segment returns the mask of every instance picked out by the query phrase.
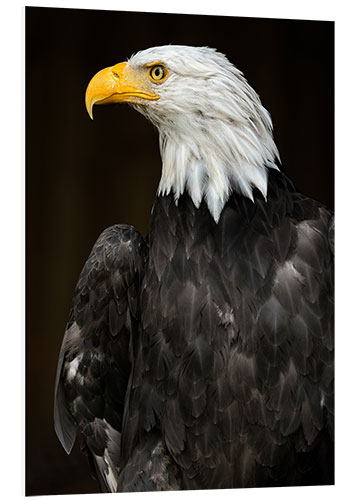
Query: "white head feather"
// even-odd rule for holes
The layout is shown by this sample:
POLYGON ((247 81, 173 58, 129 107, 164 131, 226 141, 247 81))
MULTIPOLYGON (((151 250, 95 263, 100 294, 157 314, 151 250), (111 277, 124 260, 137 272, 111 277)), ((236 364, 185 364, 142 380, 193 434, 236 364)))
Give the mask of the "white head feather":
POLYGON ((136 54, 129 59, 128 64, 134 67, 141 67, 152 62, 162 61, 168 70, 169 76, 161 83, 155 84, 155 92, 160 98, 156 101, 151 101, 144 106, 135 104, 135 108, 146 116, 159 130, 162 165, 162 174, 158 190, 159 196, 172 192, 177 201, 186 188, 197 208, 205 200, 214 219, 217 223, 222 210, 233 189, 253 200, 252 188, 257 188, 266 198, 267 188, 268 168, 276 168, 275 161, 279 154, 272 136, 272 125, 269 113, 263 107, 257 94, 249 85, 241 72, 222 54, 211 48, 168 45, 147 49, 136 54))

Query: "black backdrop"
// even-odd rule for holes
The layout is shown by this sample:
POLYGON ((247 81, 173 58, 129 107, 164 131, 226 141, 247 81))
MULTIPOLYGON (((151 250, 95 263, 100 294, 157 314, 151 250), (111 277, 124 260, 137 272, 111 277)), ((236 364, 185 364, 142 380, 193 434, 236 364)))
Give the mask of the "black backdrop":
POLYGON ((334 23, 328 22, 157 14, 28 7, 26 13, 26 280, 27 295, 26 316, 27 339, 26 444, 26 495, 98 492, 96 482, 90 478, 86 458, 80 453, 78 442, 70 457, 65 454, 53 431, 53 393, 57 358, 75 284, 82 266, 96 238, 104 228, 115 223, 131 223, 146 235, 150 211, 160 174, 160 161, 156 131, 143 117, 125 105, 95 107, 93 123, 84 108, 84 93, 89 80, 98 70, 124 60, 138 50, 167 43, 211 46, 226 54, 231 61, 243 71, 273 117, 275 136, 284 168, 301 191, 333 208, 334 115, 334 23))

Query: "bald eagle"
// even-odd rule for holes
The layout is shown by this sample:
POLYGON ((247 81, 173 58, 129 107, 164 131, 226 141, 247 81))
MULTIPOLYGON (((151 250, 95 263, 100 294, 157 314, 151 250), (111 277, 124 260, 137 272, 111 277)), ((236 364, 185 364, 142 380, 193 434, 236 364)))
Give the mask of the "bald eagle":
POLYGON ((66 452, 70 454, 78 428, 103 491, 138 491, 334 484, 333 417, 334 413, 333 270, 333 215, 329 209, 299 193, 279 168, 279 154, 272 135, 272 121, 257 95, 237 68, 222 54, 211 48, 168 45, 141 51, 124 62, 102 70, 91 79, 86 92, 86 106, 91 118, 94 104, 128 102, 158 128, 163 170, 152 212, 148 237, 144 237, 132 226, 116 225, 107 229, 99 236, 79 277, 59 357, 55 396, 55 430, 66 452))

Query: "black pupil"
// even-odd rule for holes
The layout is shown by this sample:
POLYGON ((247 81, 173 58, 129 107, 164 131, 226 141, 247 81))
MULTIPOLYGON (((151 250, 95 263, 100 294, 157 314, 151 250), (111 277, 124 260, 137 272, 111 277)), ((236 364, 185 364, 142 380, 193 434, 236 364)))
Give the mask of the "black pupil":
POLYGON ((161 67, 157 67, 154 72, 155 76, 157 77, 161 76, 162 72, 162 71, 161 67))

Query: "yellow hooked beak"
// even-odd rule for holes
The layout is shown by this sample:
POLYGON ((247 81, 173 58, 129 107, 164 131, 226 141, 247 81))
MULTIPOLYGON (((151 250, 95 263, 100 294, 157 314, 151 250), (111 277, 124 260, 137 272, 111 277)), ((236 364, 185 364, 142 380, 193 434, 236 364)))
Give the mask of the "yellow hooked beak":
POLYGON ((85 104, 89 115, 93 120, 93 108, 94 104, 100 104, 124 102, 137 103, 143 103, 143 100, 157 100, 160 96, 146 90, 147 82, 145 76, 137 73, 124 62, 99 71, 91 80, 87 88, 85 98, 85 104))

